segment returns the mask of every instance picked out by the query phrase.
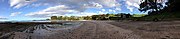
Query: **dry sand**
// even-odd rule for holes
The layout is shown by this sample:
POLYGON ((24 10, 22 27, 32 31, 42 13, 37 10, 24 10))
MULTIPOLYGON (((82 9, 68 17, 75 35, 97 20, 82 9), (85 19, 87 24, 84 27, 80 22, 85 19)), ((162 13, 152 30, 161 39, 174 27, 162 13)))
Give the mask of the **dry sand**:
POLYGON ((142 39, 180 39, 180 21, 168 21, 154 22, 140 21, 134 21, 136 22, 128 21, 130 22, 124 21, 125 22, 121 21, 123 22, 109 22, 109 24, 116 25, 114 26, 120 27, 124 29, 133 31, 133 34, 139 35, 142 39))

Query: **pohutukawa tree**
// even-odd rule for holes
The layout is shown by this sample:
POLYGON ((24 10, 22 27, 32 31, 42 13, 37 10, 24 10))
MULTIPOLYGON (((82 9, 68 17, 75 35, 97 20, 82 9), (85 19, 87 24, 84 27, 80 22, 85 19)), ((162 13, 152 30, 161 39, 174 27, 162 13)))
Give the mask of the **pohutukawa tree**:
POLYGON ((142 1, 140 5, 138 6, 140 6, 139 11, 144 12, 148 12, 150 14, 154 13, 155 14, 159 13, 160 11, 160 13, 165 12, 179 12, 180 10, 179 6, 180 7, 179 3, 180 5, 180 0, 140 0, 142 1), (164 4, 168 6, 165 7, 163 6, 161 2, 165 2, 163 1, 169 1, 164 4))
POLYGON ((139 11, 144 12, 156 12, 160 11, 163 7, 162 2, 161 4, 162 0, 141 0, 141 2, 140 6, 139 11))
POLYGON ((168 0, 168 2, 166 3, 168 6, 166 9, 170 12, 179 12, 180 10, 179 6, 180 7, 179 3, 180 5, 180 0, 168 0))

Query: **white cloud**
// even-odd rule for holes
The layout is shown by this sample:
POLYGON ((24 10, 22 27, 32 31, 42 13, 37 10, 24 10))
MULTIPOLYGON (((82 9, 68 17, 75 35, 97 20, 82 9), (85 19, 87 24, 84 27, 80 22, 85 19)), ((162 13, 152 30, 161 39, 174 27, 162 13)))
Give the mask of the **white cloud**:
POLYGON ((115 10, 111 11, 115 13, 117 11, 115 10))
POLYGON ((130 10, 132 13, 133 11, 134 8, 139 8, 139 4, 141 3, 140 0, 125 0, 126 6, 126 8, 130 10))
POLYGON ((6 17, 0 16, 0 20, 7 19, 6 17))
POLYGON ((12 12, 10 16, 16 16, 22 13, 23 12, 14 12, 13 14, 12 12))
MULTIPOLYGON (((42 1, 37 0, 36 3, 30 4, 33 6, 38 7, 36 6, 46 5, 44 4, 52 6, 45 9, 35 12, 32 12, 24 15, 26 16, 41 17, 47 17, 55 15, 62 15, 73 14, 77 14, 82 13, 87 9, 92 8, 103 9, 101 8, 109 8, 116 7, 122 5, 116 0, 40 0, 42 1)), ((105 10, 105 9, 102 11, 104 12, 105 10)), ((110 12, 114 12, 116 11, 112 11, 110 12)))
POLYGON ((132 13, 134 8, 134 7, 127 6, 127 10, 128 8, 132 13))
POLYGON ((14 8, 20 8, 27 5, 37 6, 44 5, 52 5, 50 6, 64 5, 74 7, 74 9, 81 9, 79 10, 83 9, 82 10, 90 7, 97 8, 110 7, 114 7, 122 5, 116 1, 118 0, 32 0, 26 1, 28 0, 10 0, 10 6, 14 8))
MULTIPOLYGON (((101 10, 96 12, 99 13, 103 13, 103 15, 105 11, 106 13, 110 12, 114 12, 121 11, 121 8, 120 7, 122 4, 126 6, 126 8, 130 10, 132 13, 134 9, 135 8, 139 8, 140 0, 28 0, 30 1, 24 0, 10 0, 9 4, 10 4, 11 7, 16 8, 20 8, 25 6, 30 5, 29 7, 31 8, 36 7, 47 6, 48 8, 35 12, 30 12, 32 13, 25 14, 25 16, 38 17, 46 17, 58 15, 63 15, 74 14, 78 15, 76 14, 83 15, 88 15, 88 14, 87 12, 83 12, 87 9, 92 8, 100 9, 101 10), (112 9, 109 9, 110 8, 112 9)), ((93 13, 88 13, 91 14, 95 14, 93 13)))
POLYGON ((1 15, 0 18, 3 18, 1 15))
POLYGON ((103 8, 103 5, 102 5, 98 3, 93 2, 89 2, 89 4, 85 4, 81 7, 92 8, 103 8))
POLYGON ((88 4, 89 5, 90 4, 91 5, 95 3, 95 4, 102 5, 108 7, 112 7, 120 5, 117 1, 118 0, 52 0, 54 1, 50 0, 46 0, 41 2, 53 4, 57 4, 70 5, 80 5, 81 6, 83 4, 88 4))
POLYGON ((121 11, 121 8, 115 8, 115 10, 120 11, 121 11))
POLYGON ((55 6, 47 8, 43 10, 37 12, 33 12, 26 14, 25 15, 25 16, 38 17, 47 17, 57 15, 63 15, 75 13, 80 12, 75 10, 69 9, 69 7, 68 6, 62 5, 57 5, 59 6, 55 6))
POLYGON ((97 2, 102 3, 100 4, 104 5, 108 7, 112 7, 119 6, 121 5, 116 1, 118 0, 97 0, 97 2))
POLYGON ((102 9, 102 11, 107 11, 104 9, 102 9))
POLYGON ((114 10, 110 9, 109 8, 109 12, 112 12, 114 10))
POLYGON ((16 8, 20 8, 29 4, 32 4, 30 3, 37 1, 35 0, 29 0, 31 1, 23 0, 10 0, 10 2, 9 3, 11 7, 16 8))
POLYGON ((17 4, 23 0, 10 0, 10 6, 13 6, 17 4))
POLYGON ((126 2, 127 6, 131 6, 134 7, 139 8, 139 4, 141 3, 140 0, 126 0, 126 2))
POLYGON ((43 5, 41 4, 32 4, 33 7, 37 7, 43 5))
POLYGON ((100 14, 104 14, 104 12, 100 11, 97 12, 100 14))
POLYGON ((78 14, 74 14, 77 16, 88 16, 97 15, 97 13, 86 12, 82 12, 78 14))

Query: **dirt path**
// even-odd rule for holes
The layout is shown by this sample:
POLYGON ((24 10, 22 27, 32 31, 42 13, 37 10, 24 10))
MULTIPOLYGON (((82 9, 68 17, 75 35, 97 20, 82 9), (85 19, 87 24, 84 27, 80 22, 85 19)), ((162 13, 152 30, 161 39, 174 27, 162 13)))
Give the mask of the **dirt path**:
POLYGON ((132 31, 126 30, 119 27, 114 26, 110 24, 108 24, 104 22, 100 22, 96 21, 98 22, 93 21, 89 21, 87 22, 83 22, 83 24, 77 28, 75 29, 60 30, 56 31, 58 30, 54 31, 50 31, 46 32, 48 31, 44 32, 46 33, 46 35, 40 35, 40 34, 44 33, 43 34, 45 33, 43 32, 39 33, 39 35, 36 33, 37 34, 31 33, 17 32, 15 32, 13 36, 9 37, 11 38, 18 39, 140 39, 140 37, 132 33, 132 31))

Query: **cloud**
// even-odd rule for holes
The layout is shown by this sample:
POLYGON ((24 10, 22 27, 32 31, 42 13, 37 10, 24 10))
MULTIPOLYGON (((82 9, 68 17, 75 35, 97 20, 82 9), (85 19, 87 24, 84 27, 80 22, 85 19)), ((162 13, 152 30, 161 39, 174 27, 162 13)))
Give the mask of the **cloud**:
POLYGON ((106 14, 104 12, 100 11, 97 12, 100 14, 106 14))
POLYGON ((13 14, 12 12, 10 16, 16 16, 22 13, 23 12, 14 12, 13 14))
POLYGON ((96 8, 110 7, 114 7, 122 5, 120 3, 119 4, 117 0, 10 0, 10 6, 14 8, 20 8, 27 5, 38 6, 43 5, 47 5, 47 4, 51 6, 63 5, 70 6, 75 9, 79 10, 83 10, 87 8, 93 8, 91 7, 96 8))
POLYGON ((30 8, 44 6, 48 6, 47 8, 39 11, 33 12, 32 12, 25 14, 25 16, 36 17, 47 17, 57 15, 61 15, 74 14, 78 14, 83 12, 87 9, 94 8, 102 10, 101 11, 96 13, 106 12, 106 13, 110 12, 114 12, 121 11, 121 10, 120 6, 125 4, 122 3, 125 3, 127 9, 129 9, 132 13, 134 8, 139 8, 140 0, 10 0, 10 6, 14 8, 20 8, 28 5, 29 7, 29 5, 33 7, 30 8), (105 8, 115 8, 113 9, 105 10, 105 8))
POLYGON ((139 8, 139 4, 141 3, 140 0, 126 0, 126 2, 127 6, 131 6, 137 8, 139 8))
POLYGON ((130 12, 133 12, 134 7, 127 6, 129 7, 126 8, 130 10, 130 12))
POLYGON ((109 12, 112 12, 114 10, 110 9, 109 8, 109 12))
POLYGON ((57 5, 59 6, 55 6, 47 8, 43 10, 37 12, 33 12, 26 14, 25 15, 25 16, 38 17, 47 17, 57 15, 63 15, 75 13, 80 12, 72 9, 70 9, 70 7, 63 5, 57 5))
POLYGON ((102 9, 102 11, 107 11, 104 9, 102 9))
POLYGON ((107 13, 117 12, 122 10, 120 6, 124 5, 126 6, 125 8, 129 9, 130 12, 133 12, 134 10, 139 8, 140 0, 10 0, 9 5, 10 3, 10 6, 17 9, 27 6, 29 6, 29 8, 35 8, 33 7, 37 8, 36 7, 46 6, 46 8, 35 12, 29 12, 26 14, 25 15, 25 16, 34 17, 45 17, 56 16, 63 15, 61 16, 73 14, 78 15, 91 15, 96 13, 83 12, 87 10, 87 9, 91 9, 93 8, 101 10, 99 11, 93 11, 99 13, 104 13, 102 14, 107 13))
MULTIPOLYGON (((94 8, 99 9, 106 8, 119 7, 121 4, 116 0, 36 0, 35 2, 30 5, 37 7, 38 6, 46 5, 47 6, 51 6, 47 8, 36 12, 32 12, 27 14, 25 14, 25 16, 36 17, 47 17, 55 15, 61 15, 74 14, 78 14, 82 15, 87 14, 89 13, 84 13, 85 10, 90 8, 94 8), (83 13, 85 14, 82 14, 83 13)), ((29 2, 28 4, 30 4, 29 2)))
POLYGON ((8 18, 0 16, 0 20, 3 20, 8 18))
POLYGON ((88 16, 97 15, 97 13, 86 12, 82 12, 74 15, 79 16, 88 16))
POLYGON ((51 4, 45 3, 39 3, 37 4, 31 4, 32 7, 36 7, 43 6, 47 6, 51 4))
POLYGON ((70 5, 74 5, 72 6, 76 5, 80 6, 80 5, 84 6, 81 4, 88 4, 89 5, 90 4, 91 5, 95 3, 98 4, 108 7, 113 7, 119 5, 119 3, 115 0, 52 0, 54 1, 50 0, 46 0, 44 1, 40 1, 44 3, 55 4, 56 5, 57 4, 70 5), (105 1, 106 1, 106 2, 105 3, 105 1))
POLYGON ((80 12, 76 10, 70 9, 70 7, 63 5, 57 5, 59 6, 55 6, 47 8, 43 10, 36 12, 32 12, 24 15, 27 16, 32 17, 36 17, 43 18, 41 17, 46 18, 52 16, 65 16, 69 15, 82 16, 89 16, 97 14, 97 13, 84 12, 80 12))
POLYGON ((10 0, 9 5, 10 3, 10 7, 17 8, 17 9, 27 5, 32 3, 33 2, 37 1, 35 0, 28 0, 30 1, 26 0, 10 0))
POLYGON ((139 0, 125 0, 126 8, 130 10, 132 13, 134 9, 135 8, 139 8, 140 6, 138 5, 142 2, 139 0))
POLYGON ((115 8, 116 11, 121 11, 121 8, 115 8))

